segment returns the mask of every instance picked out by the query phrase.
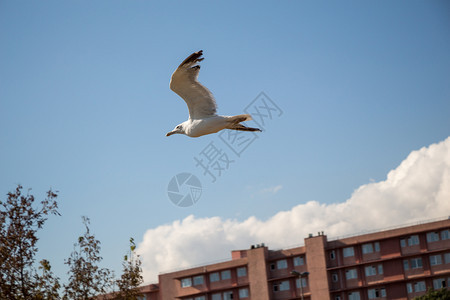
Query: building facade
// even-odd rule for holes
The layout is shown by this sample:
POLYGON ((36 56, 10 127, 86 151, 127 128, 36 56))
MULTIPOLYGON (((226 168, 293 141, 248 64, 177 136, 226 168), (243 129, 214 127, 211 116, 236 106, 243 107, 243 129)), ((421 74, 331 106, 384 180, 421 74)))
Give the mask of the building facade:
POLYGON ((159 283, 141 287, 146 300, 228 300, 233 299, 256 300, 309 299, 318 300, 401 299, 411 299, 423 294, 431 287, 437 289, 447 287, 450 283, 450 218, 442 220, 355 236, 341 239, 329 240, 323 232, 304 238, 304 246, 282 250, 271 250, 263 244, 250 246, 250 249, 231 251, 232 260, 159 275, 159 283))

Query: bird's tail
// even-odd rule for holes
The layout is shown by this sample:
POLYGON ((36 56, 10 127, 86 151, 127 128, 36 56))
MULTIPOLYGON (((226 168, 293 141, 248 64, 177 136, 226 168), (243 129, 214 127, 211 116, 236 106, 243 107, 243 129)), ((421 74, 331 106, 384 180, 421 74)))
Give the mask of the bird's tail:
POLYGON ((252 117, 248 114, 240 114, 242 115, 230 116, 227 119, 228 122, 233 124, 237 124, 241 122, 248 121, 252 120, 252 117))
POLYGON ((238 115, 229 117, 227 121, 231 124, 226 128, 228 129, 242 131, 262 131, 258 128, 254 128, 245 126, 239 123, 241 122, 248 121, 252 120, 252 117, 248 114, 240 114, 242 115, 238 115))

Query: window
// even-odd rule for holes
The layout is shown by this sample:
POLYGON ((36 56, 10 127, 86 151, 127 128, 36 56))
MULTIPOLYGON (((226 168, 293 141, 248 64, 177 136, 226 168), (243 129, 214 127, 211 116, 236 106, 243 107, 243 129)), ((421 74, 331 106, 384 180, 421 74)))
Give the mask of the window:
POLYGON ((408 260, 404 260, 403 262, 403 266, 405 271, 408 270, 409 270, 409 261, 408 260))
POLYGON ((335 251, 336 250, 334 250, 330 251, 330 252, 329 256, 330 254, 330 259, 333 260, 336 258, 335 251))
POLYGON ((360 300, 360 296, 359 292, 352 292, 348 294, 348 299, 351 300, 360 300))
POLYGON ((435 290, 443 288, 447 287, 446 286, 446 282, 445 278, 441 278, 437 279, 434 279, 433 282, 433 287, 435 290))
POLYGON ((365 275, 368 276, 373 276, 379 274, 379 275, 383 274, 383 265, 381 264, 377 264, 379 265, 374 265, 365 267, 365 275))
POLYGON ((428 233, 427 234, 427 242, 434 242, 439 241, 439 236, 438 232, 430 232, 428 233))
POLYGON ((278 282, 280 283, 275 283, 273 286, 273 291, 276 292, 281 291, 285 291, 290 289, 289 281, 285 280, 287 281, 278 282))
POLYGON ((336 295, 334 298, 334 300, 341 300, 341 296, 340 295, 336 295))
POLYGON ((212 298, 210 299, 215 300, 221 300, 221 294, 219 293, 215 293, 217 294, 212 294, 212 298))
POLYGON ((225 270, 221 272, 221 278, 222 280, 226 280, 231 278, 231 274, 230 270, 225 270))
POLYGON ((412 285, 411 283, 407 283, 406 285, 407 291, 408 293, 412 293, 413 292, 412 285))
MULTIPOLYGON (((307 287, 307 279, 302 277, 301 280, 302 278, 302 288, 305 287, 307 287)), ((296 286, 299 290, 300 286, 300 278, 297 278, 296 281, 296 286)))
POLYGON ((419 281, 421 282, 416 282, 414 285, 414 291, 417 292, 421 292, 426 290, 426 286, 424 281, 419 281))
POLYGON ((386 292, 385 288, 380 288, 378 289, 369 289, 368 291, 368 295, 369 299, 385 298, 386 296, 386 292))
POLYGON ((362 250, 363 254, 365 254, 372 253, 373 251, 373 245, 370 243, 366 244, 363 244, 362 246, 362 250))
POLYGON ((353 247, 346 247, 348 248, 344 248, 343 251, 343 256, 345 257, 349 257, 354 256, 354 251, 353 247))
POLYGON ((377 273, 376 269, 377 270, 375 266, 369 266, 365 267, 365 275, 368 276, 373 276, 377 274, 377 273))
POLYGON ((333 273, 331 277, 332 277, 332 281, 334 282, 338 282, 339 278, 337 273, 333 273))
POLYGON ((284 260, 278 260, 277 263, 277 269, 286 269, 287 267, 287 260, 283 259, 284 260))
POLYGON ((414 236, 410 236, 408 239, 408 246, 418 245, 419 243, 419 239, 418 235, 412 235, 414 236))
POLYGON ((197 296, 199 297, 195 297, 195 300, 205 300, 205 296, 197 296))
POLYGON ((193 277, 193 282, 194 286, 197 285, 202 285, 204 283, 203 276, 204 275, 201 275, 193 277))
POLYGON ((217 272, 213 272, 215 273, 211 273, 210 276, 210 282, 215 282, 220 280, 219 273, 217 272))
POLYGON ((378 274, 381 274, 379 275, 383 274, 383 266, 384 265, 380 264, 378 266, 378 274))
POLYGON ((239 289, 239 298, 248 298, 249 296, 248 288, 243 288, 239 289))
POLYGON ((285 291, 290 289, 290 286, 289 281, 282 281, 280 284, 280 291, 285 291))
POLYGON ((229 292, 224 292, 223 295, 223 300, 232 300, 233 298, 233 292, 231 291, 227 291, 229 292))
POLYGON ((274 283, 273 286, 273 290, 274 292, 278 292, 279 290, 279 283, 274 283))
POLYGON ((441 231, 441 240, 443 240, 450 239, 450 230, 446 229, 448 230, 445 230, 441 231))
POLYGON ((446 264, 450 263, 450 253, 445 253, 444 256, 445 260, 445 264, 446 264))
POLYGON ((374 244, 375 252, 380 252, 380 243, 379 242, 375 242, 374 244))
POLYGON ((293 262, 294 262, 294 266, 299 266, 304 265, 304 258, 301 256, 297 256, 299 257, 294 257, 293 262))
POLYGON ((346 279, 348 280, 357 278, 357 270, 355 269, 348 269, 350 270, 346 270, 346 279))
POLYGON ((367 254, 371 253, 375 251, 375 252, 379 252, 380 250, 380 246, 379 242, 374 242, 376 243, 367 243, 362 245, 362 250, 363 254, 367 254))
POLYGON ((239 267, 241 268, 237 268, 237 275, 238 277, 242 277, 247 276, 247 272, 246 267, 239 267))
POLYGON ((270 265, 270 269, 273 270, 275 270, 276 269, 275 264, 276 263, 271 263, 270 265))
POLYGON ((436 255, 431 255, 430 258, 430 263, 433 267, 433 265, 438 265, 442 264, 442 258, 440 254, 436 255))
POLYGON ((400 238, 400 244, 402 248, 405 247, 406 247, 406 241, 403 237, 401 240, 400 238))
POLYGON ((184 278, 182 279, 181 280, 181 287, 183 288, 192 286, 192 282, 191 278, 184 278))
POLYGON ((411 259, 411 268, 413 269, 422 268, 422 258, 413 258, 415 259, 411 259))

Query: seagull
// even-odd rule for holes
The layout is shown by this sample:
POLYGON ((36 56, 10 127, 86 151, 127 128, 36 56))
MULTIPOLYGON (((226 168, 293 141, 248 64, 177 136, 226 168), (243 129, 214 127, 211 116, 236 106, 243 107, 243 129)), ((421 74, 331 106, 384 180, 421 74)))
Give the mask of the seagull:
POLYGON ((175 134, 184 134, 190 137, 198 137, 218 132, 225 129, 244 131, 261 131, 261 129, 244 126, 241 122, 253 120, 249 114, 244 114, 233 116, 222 116, 216 114, 217 106, 214 98, 211 92, 197 80, 200 68, 197 63, 203 60, 203 51, 201 50, 192 54, 183 61, 172 75, 170 83, 170 89, 184 99, 188 107, 189 113, 189 119, 178 125, 171 131, 165 135, 168 136, 175 134))

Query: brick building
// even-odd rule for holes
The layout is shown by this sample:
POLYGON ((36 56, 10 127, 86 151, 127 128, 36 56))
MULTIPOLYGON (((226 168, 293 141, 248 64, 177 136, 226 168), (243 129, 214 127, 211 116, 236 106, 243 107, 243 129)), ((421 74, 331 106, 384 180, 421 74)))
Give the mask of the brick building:
POLYGON ((194 300, 224 300, 233 299, 256 300, 301 299, 303 293, 304 299, 321 300, 388 299, 411 299, 425 293, 429 287, 440 288, 450 285, 450 218, 442 220, 355 236, 341 239, 330 240, 322 233, 304 238, 304 246, 282 250, 271 251, 264 244, 251 246, 250 249, 231 251, 232 260, 159 275, 159 283, 141 287, 146 300, 167 300, 171 299, 194 300))

